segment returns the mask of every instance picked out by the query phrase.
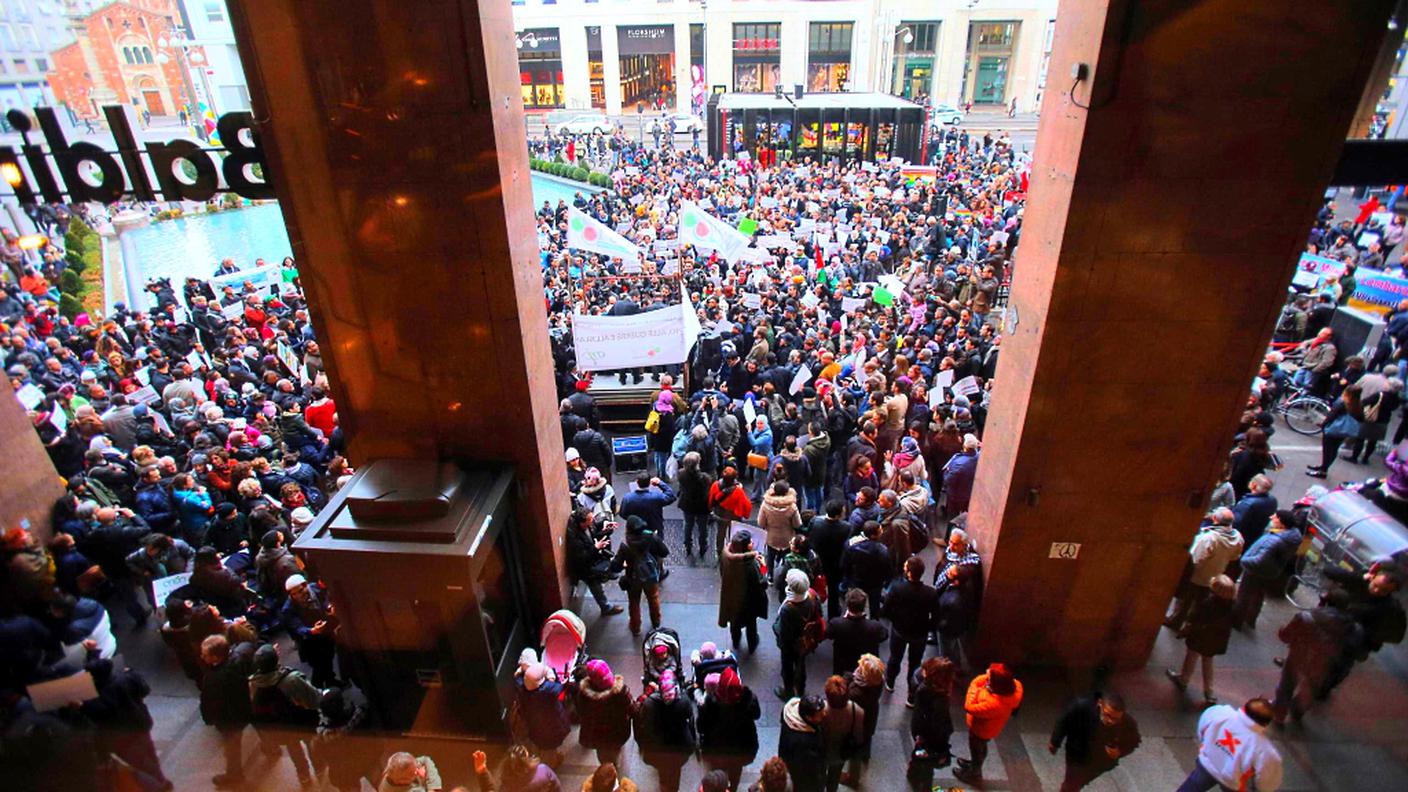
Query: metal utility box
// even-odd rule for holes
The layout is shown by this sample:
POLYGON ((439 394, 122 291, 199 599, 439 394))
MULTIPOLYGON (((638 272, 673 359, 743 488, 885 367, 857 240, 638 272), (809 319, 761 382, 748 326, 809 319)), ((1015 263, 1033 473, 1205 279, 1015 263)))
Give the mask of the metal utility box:
POLYGON ((613 450, 615 472, 620 474, 637 473, 647 470, 649 465, 648 440, 646 435, 617 436, 611 439, 613 450))
POLYGON ((511 471, 463 468, 452 463, 387 459, 367 464, 339 491, 292 547, 326 586, 340 618, 337 639, 342 670, 365 691, 383 727, 415 737, 491 740, 507 737, 505 719, 519 653, 531 638, 526 622, 529 609, 513 522, 511 471))
POLYGON ((1309 544, 1306 555, 1311 562, 1339 566, 1355 572, 1365 572, 1375 560, 1399 557, 1408 551, 1408 529, 1365 497, 1352 490, 1337 490, 1316 500, 1309 513, 1307 537, 1309 544))

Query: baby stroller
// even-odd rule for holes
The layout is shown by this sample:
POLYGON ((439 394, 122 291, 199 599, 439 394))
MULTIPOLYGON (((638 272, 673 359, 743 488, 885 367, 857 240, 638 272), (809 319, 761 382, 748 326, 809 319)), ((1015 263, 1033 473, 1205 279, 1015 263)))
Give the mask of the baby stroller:
POLYGON ((676 631, 670 628, 660 627, 650 631, 643 640, 642 649, 644 673, 642 677, 642 685, 658 685, 663 671, 672 670, 679 679, 682 668, 681 651, 679 637, 676 631))
POLYGON ((541 662, 553 670, 560 681, 570 679, 572 671, 586 659, 585 642, 586 631, 584 623, 579 616, 570 610, 563 609, 555 612, 545 621, 540 633, 542 651, 541 662))
POLYGON ((690 687, 693 696, 697 704, 702 706, 706 698, 706 680, 710 675, 719 674, 728 667, 741 677, 738 661, 734 653, 726 649, 720 650, 711 643, 706 643, 702 648, 691 653, 691 663, 693 671, 690 687))

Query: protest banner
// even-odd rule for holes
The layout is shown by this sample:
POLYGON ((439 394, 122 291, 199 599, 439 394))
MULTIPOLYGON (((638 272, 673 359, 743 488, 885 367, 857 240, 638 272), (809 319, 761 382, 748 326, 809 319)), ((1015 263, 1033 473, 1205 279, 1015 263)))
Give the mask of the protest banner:
POLYGON ((687 357, 686 305, 677 305, 627 316, 600 316, 574 313, 572 319, 574 344, 579 365, 583 370, 596 371, 682 363, 687 357))
POLYGON ((211 276, 209 282, 214 291, 218 293, 227 285, 232 286, 237 294, 243 293, 243 285, 247 282, 256 288, 269 287, 277 289, 282 282, 282 273, 279 265, 264 265, 266 266, 239 270, 233 273, 211 276))
POLYGON ((1308 253, 1302 253, 1298 263, 1298 270, 1328 277, 1341 277, 1345 271, 1345 266, 1343 262, 1333 259, 1308 253))
POLYGON ((971 398, 979 393, 981 389, 976 380, 976 377, 970 375, 953 383, 951 390, 956 394, 971 398))
POLYGON ((1349 304, 1353 307, 1379 313, 1395 307, 1402 301, 1408 298, 1408 279, 1393 276, 1365 269, 1359 269, 1356 274, 1356 287, 1349 304))
POLYGON ((866 306, 868 301, 862 298, 843 297, 841 303, 842 311, 848 314, 857 310, 862 309, 866 306))
POLYGON ((751 309, 757 309, 761 308, 762 298, 760 294, 748 292, 744 292, 741 296, 741 301, 744 306, 751 309))
POLYGON ((220 310, 223 317, 228 321, 241 321, 244 311, 244 304, 241 302, 237 302, 230 305, 222 306, 220 310))

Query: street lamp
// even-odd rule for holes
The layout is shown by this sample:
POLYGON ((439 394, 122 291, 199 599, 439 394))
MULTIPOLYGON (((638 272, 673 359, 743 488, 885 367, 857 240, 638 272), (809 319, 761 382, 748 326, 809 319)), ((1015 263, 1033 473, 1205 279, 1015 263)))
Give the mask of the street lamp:
POLYGON ((898 77, 902 62, 895 47, 895 39, 899 39, 906 46, 912 44, 916 38, 911 26, 903 25, 894 30, 886 44, 890 51, 889 54, 892 61, 892 67, 888 70, 890 78, 887 92, 894 96, 895 92, 895 84, 899 81, 898 77))

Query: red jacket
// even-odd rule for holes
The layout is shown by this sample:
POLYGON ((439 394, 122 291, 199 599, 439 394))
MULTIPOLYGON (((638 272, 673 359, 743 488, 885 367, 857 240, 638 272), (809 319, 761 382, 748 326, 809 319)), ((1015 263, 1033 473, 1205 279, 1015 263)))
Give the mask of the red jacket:
POLYGON ((997 695, 988 689, 988 674, 982 674, 974 679, 969 686, 965 701, 966 720, 970 732, 981 739, 988 740, 995 739, 1000 733, 1015 709, 1020 706, 1023 695, 1023 688, 1021 682, 1014 680, 1015 690, 1011 695, 997 695))
POLYGON ((733 515, 734 519, 742 520, 747 518, 751 513, 753 505, 741 484, 736 482, 729 492, 725 495, 720 481, 715 481, 711 486, 708 498, 708 504, 711 510, 717 507, 733 515))

